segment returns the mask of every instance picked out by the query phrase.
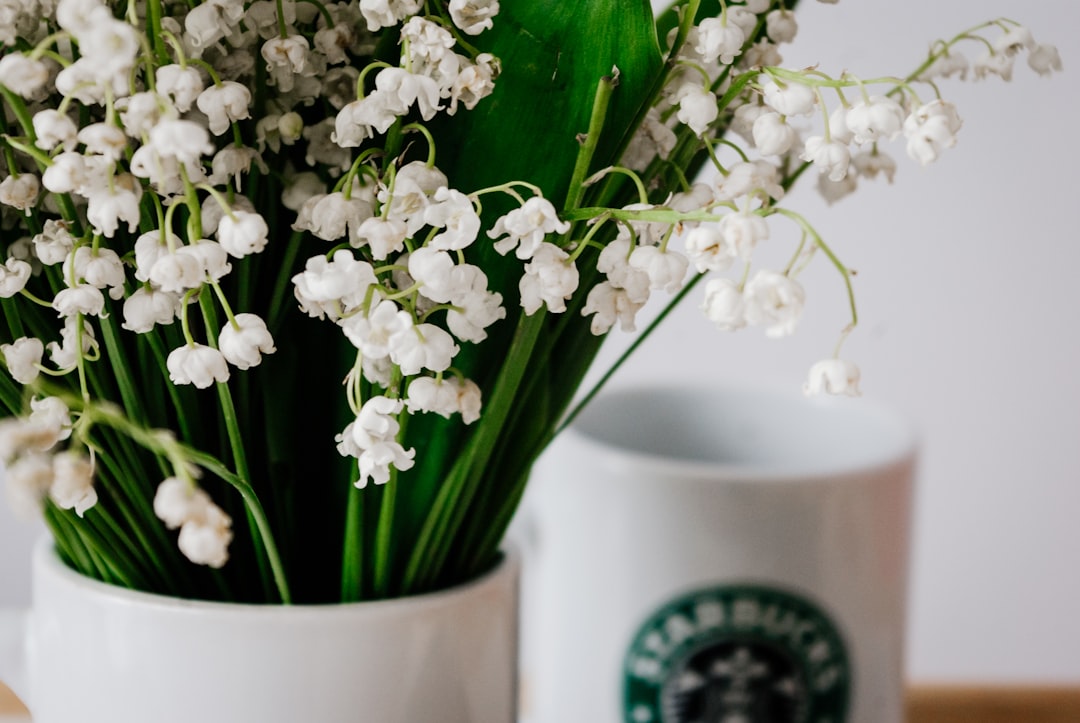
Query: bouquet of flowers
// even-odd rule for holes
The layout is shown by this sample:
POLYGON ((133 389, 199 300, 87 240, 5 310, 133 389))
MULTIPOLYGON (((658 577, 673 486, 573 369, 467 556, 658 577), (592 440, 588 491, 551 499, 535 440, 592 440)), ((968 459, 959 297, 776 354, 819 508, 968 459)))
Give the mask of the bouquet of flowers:
MULTIPOLYGON (((616 324, 628 332, 651 295, 668 294, 673 305, 696 289, 704 315, 723 331, 755 326, 778 338, 794 330, 806 298, 798 276, 815 259, 832 265, 851 294, 851 273, 805 218, 783 205, 786 190, 811 168, 831 200, 851 192, 856 177, 894 176, 893 140, 924 166, 954 144, 962 121, 935 83, 952 75, 1009 76, 1019 55, 1040 75, 1062 67, 1057 52, 1012 20, 992 21, 935 44, 910 75, 871 79, 782 66, 780 48, 797 30, 790 0, 681 0, 656 17, 646 0, 0 0, 0 168, 2 345, 0 450, 9 500, 28 515, 43 515, 67 564, 106 582, 177 596, 289 603, 382 598, 435 589, 468 579, 492 565, 535 458, 573 414, 572 403, 604 337, 616 324), (784 268, 760 268, 753 251, 762 243, 791 244, 784 268), (707 166, 716 180, 694 182, 707 166)), ((858 394, 858 369, 836 354, 811 366, 806 391, 858 394)), ((841 342, 856 321, 854 297, 841 342)))

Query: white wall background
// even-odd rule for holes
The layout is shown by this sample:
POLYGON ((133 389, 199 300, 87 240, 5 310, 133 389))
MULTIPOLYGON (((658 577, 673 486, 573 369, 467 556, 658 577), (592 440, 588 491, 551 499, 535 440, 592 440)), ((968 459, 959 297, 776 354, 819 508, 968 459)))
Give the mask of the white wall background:
MULTIPOLYGON (((998 15, 1014 16, 1061 49, 1067 73, 1046 80, 1019 65, 1014 82, 946 83, 944 89, 966 120, 959 144, 935 166, 924 170, 903 157, 896 184, 864 183, 857 195, 829 208, 815 195, 809 175, 787 204, 807 215, 844 260, 859 271, 857 289, 862 325, 845 346, 845 355, 861 363, 865 395, 893 404, 917 422, 925 440, 917 519, 910 639, 910 673, 918 681, 1078 682, 1080 676, 1080 447, 1080 326, 1076 319, 1080 240, 1077 228, 1080 98, 1080 4, 1062 0, 903 0, 842 0, 836 7, 805 0, 799 12, 800 38, 785 54, 790 65, 813 65, 834 73, 846 68, 863 76, 902 74, 915 66, 929 41, 998 15)), ((804 278, 810 299, 804 324, 794 337, 777 343, 750 331, 728 336, 715 331, 696 311, 696 300, 682 308, 612 382, 627 385, 654 379, 800 385, 807 366, 830 353, 837 332, 846 323, 845 298, 835 275, 823 264, 804 278)), ((18 522, 0 504, 0 606, 28 600, 28 556, 39 526, 18 522)))

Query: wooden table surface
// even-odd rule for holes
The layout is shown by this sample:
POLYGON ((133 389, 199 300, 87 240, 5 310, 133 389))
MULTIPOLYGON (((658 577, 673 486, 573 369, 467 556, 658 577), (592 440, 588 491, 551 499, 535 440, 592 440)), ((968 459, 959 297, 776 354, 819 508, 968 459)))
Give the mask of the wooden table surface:
MULTIPOLYGON (((909 692, 909 723, 1080 723, 1080 687, 994 687, 916 686, 909 692)), ((0 717, 25 715, 25 710, 11 692, 0 684, 0 717)), ((859 721, 852 723, 874 723, 859 721)))

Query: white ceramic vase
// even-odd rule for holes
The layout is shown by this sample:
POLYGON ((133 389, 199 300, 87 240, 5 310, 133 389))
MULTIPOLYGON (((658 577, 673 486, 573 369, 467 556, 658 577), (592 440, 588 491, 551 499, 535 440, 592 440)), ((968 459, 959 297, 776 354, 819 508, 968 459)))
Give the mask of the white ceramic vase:
POLYGON ((419 723, 513 723, 516 714, 517 592, 520 564, 517 553, 509 553, 495 570, 474 581, 445 591, 388 601, 322 606, 261 606, 191 601, 134 592, 90 580, 63 565, 45 541, 35 550, 32 608, 21 612, 0 610, 0 677, 28 704, 35 723, 240 723, 251 720, 261 723, 419 723))

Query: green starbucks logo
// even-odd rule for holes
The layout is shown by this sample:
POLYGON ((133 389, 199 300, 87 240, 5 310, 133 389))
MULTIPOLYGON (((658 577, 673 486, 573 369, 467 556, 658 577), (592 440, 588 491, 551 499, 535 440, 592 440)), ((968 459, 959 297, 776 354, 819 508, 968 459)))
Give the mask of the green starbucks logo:
POLYGON ((624 673, 624 720, 628 723, 843 723, 847 718, 851 673, 844 643, 836 627, 818 607, 800 596, 769 587, 744 585, 719 587, 695 591, 670 601, 642 624, 627 654, 624 673))

